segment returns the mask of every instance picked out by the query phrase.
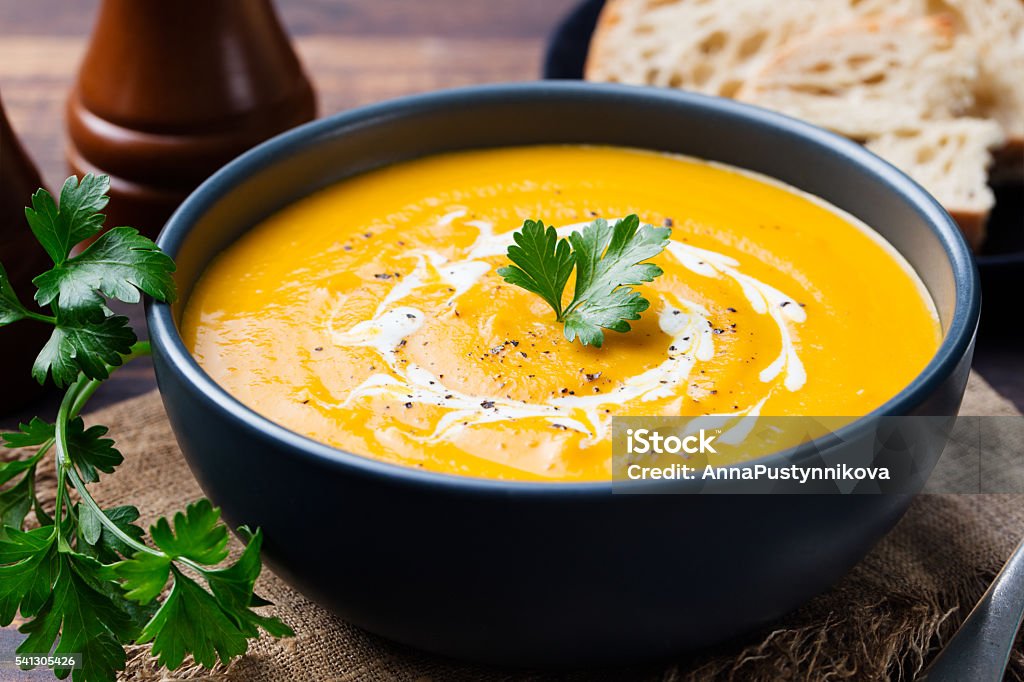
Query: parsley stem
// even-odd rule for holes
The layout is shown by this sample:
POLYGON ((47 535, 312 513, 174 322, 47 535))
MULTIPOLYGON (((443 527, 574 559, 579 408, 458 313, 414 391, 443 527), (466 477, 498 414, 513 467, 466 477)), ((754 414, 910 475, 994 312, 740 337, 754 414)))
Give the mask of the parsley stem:
POLYGON ((57 320, 55 316, 50 316, 38 313, 26 309, 23 310, 25 317, 41 322, 53 325, 57 325, 57 320))
MULTIPOLYGON (((55 434, 56 454, 58 469, 58 521, 59 514, 60 495, 65 477, 69 479, 81 498, 81 503, 86 505, 97 517, 105 529, 124 543, 137 551, 159 556, 165 556, 162 552, 155 550, 136 540, 122 531, 101 509, 89 492, 68 455, 67 440, 67 426, 69 421, 77 417, 88 401, 102 383, 102 380, 88 379, 81 374, 66 393, 58 411, 55 434)), ((129 354, 124 356, 124 363, 150 353, 150 345, 147 340, 133 345, 129 354)))

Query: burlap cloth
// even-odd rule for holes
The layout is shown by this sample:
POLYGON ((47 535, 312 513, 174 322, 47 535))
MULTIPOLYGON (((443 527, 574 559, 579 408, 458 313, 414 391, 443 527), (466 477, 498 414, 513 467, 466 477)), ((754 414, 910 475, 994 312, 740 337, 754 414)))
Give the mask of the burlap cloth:
MULTIPOLYGON (((839 584, 770 628, 725 645, 664 665, 628 670, 547 674, 470 666, 413 651, 372 636, 329 615, 265 570, 258 583, 258 593, 276 603, 272 610, 295 630, 296 638, 281 640, 264 637, 253 643, 248 654, 227 667, 209 671, 187 666, 173 674, 157 669, 144 646, 132 649, 124 680, 197 679, 242 681, 411 680, 627 679, 646 680, 911 679, 951 635, 990 582, 1024 532, 1024 495, 999 495, 923 495, 917 499, 902 522, 839 584)), ((94 488, 103 505, 133 503, 149 518, 178 510, 201 494, 176 445, 155 392, 91 415, 88 420, 109 425, 127 459, 118 472, 94 488)), ((972 377, 962 413, 977 415, 1015 415, 1020 414, 978 377, 972 377)), ((1007 679, 1024 679, 1024 654, 1018 645, 1007 679)))

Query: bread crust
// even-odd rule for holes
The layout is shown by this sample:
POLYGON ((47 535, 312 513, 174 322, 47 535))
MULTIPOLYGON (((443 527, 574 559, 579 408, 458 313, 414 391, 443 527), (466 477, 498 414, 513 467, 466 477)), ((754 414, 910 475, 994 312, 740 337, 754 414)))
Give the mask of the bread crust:
POLYGON ((969 245, 973 251, 977 252, 983 243, 986 233, 986 227, 988 216, 988 212, 981 213, 977 212, 958 210, 949 211, 951 216, 957 224, 969 245))

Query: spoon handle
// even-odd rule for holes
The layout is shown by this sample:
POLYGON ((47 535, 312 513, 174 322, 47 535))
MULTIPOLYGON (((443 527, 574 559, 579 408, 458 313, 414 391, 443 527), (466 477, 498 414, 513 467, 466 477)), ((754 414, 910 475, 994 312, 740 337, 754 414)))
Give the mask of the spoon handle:
POLYGON ((920 678, 933 682, 959 682, 965 680, 976 682, 1000 682, 1003 678, 1010 654, 1024 615, 1024 541, 1022 541, 953 637, 920 678))

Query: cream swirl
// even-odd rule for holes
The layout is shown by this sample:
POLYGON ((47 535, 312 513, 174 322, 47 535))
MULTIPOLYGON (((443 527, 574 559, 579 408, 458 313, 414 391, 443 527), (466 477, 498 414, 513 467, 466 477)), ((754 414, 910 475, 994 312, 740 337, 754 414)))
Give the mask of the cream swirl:
MULTIPOLYGON (((715 354, 715 340, 709 312, 698 302, 662 295, 658 302, 659 327, 667 337, 664 361, 624 381, 609 392, 586 396, 558 395, 542 402, 527 402, 494 395, 469 395, 446 385, 440 377, 418 364, 399 359, 398 350, 426 321, 426 312, 401 302, 424 287, 443 285, 451 291, 448 303, 453 303, 478 283, 494 267, 484 259, 504 254, 512 240, 512 231, 496 234, 491 223, 480 220, 465 221, 480 232, 463 259, 450 260, 435 250, 421 249, 408 253, 417 263, 410 274, 398 280, 378 306, 373 317, 341 331, 333 323, 344 301, 338 301, 328 323, 331 340, 338 346, 373 348, 388 371, 373 372, 339 404, 343 407, 367 396, 384 396, 403 403, 429 404, 447 410, 429 438, 435 441, 453 438, 460 431, 473 425, 536 418, 586 434, 585 444, 600 441, 608 436, 611 418, 607 408, 633 401, 647 402, 685 393, 684 387, 699 363, 709 361, 715 354)), ((740 271, 740 263, 734 258, 672 239, 666 251, 693 274, 708 278, 726 277, 736 282, 756 313, 772 317, 782 345, 779 355, 759 372, 760 380, 769 385, 769 396, 779 382, 786 391, 799 391, 807 379, 794 342, 791 326, 806 320, 806 311, 785 293, 740 271)), ((755 417, 767 398, 736 411, 710 418, 755 417)), ((465 211, 455 211, 441 218, 442 225, 465 216, 465 211)), ((582 223, 558 228, 561 237, 584 227, 582 223)))

